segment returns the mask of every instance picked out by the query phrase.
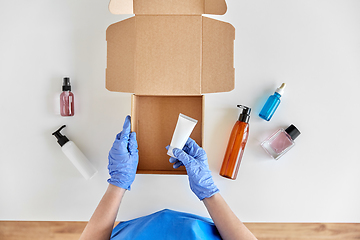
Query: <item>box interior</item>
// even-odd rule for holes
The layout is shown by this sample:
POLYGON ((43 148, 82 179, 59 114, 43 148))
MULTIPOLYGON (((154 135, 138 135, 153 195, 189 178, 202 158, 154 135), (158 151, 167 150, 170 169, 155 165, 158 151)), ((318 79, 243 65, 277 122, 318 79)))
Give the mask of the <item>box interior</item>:
POLYGON ((195 127, 190 137, 194 139, 202 147, 203 131, 203 96, 145 96, 133 95, 132 100, 132 131, 137 132, 137 137, 139 153, 139 161, 137 173, 156 174, 186 174, 186 170, 183 166, 177 169, 173 169, 173 164, 169 163, 169 156, 165 147, 170 144, 180 112, 199 121, 195 127))

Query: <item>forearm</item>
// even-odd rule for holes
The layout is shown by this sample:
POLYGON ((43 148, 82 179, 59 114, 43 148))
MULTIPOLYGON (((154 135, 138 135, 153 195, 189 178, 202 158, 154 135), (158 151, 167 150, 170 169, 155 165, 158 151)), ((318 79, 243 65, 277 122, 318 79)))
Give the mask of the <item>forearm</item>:
POLYGON ((239 239, 243 240, 255 240, 256 238, 250 231, 237 217, 232 211, 220 194, 221 193, 217 193, 209 198, 205 198, 203 201, 221 236, 225 240, 239 239))
POLYGON ((91 239, 98 240, 109 240, 111 235, 115 220, 117 215, 121 200, 125 192, 125 189, 109 184, 108 188, 91 218, 84 230, 79 240, 91 239))

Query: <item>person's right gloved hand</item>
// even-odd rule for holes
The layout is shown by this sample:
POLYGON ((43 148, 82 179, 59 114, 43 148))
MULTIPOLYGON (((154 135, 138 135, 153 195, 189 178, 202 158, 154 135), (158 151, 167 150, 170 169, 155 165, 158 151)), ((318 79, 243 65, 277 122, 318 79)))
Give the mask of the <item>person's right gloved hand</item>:
POLYGON ((107 182, 111 184, 130 191, 130 187, 133 182, 135 178, 138 162, 138 147, 135 132, 130 132, 131 119, 130 116, 127 116, 124 123, 122 131, 117 135, 112 147, 110 151, 108 156, 109 162, 108 167, 111 178, 107 182))
MULTIPOLYGON (((200 200, 210 197, 219 191, 219 190, 214 183, 211 173, 209 169, 206 152, 192 139, 189 137, 183 149, 183 150, 176 148, 173 149, 173 153, 175 158, 171 157, 169 161, 174 164, 173 168, 177 168, 183 165, 185 166, 188 176, 191 189, 200 200)), ((169 146, 165 147, 168 149, 169 146)))

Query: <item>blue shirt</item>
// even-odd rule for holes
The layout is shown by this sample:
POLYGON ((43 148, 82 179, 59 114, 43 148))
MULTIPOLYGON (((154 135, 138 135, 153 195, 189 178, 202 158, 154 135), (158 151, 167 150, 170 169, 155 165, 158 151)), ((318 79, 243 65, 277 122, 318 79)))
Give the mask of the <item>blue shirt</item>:
POLYGON ((179 240, 191 240, 195 239, 200 240, 207 239, 211 240, 215 239, 217 240, 221 239, 220 235, 211 219, 191 214, 174 211, 172 210, 164 209, 164 210, 142 217, 134 219, 129 221, 121 222, 113 229, 111 239, 116 240, 141 240, 145 239, 149 240, 154 239, 159 240, 163 239, 170 240, 174 239, 179 240))

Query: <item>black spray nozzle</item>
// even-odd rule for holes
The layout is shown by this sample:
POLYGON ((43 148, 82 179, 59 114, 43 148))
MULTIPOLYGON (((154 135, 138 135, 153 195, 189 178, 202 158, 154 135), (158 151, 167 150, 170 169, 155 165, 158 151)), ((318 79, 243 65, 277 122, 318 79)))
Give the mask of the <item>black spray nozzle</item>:
POLYGON ((63 83, 62 90, 65 91, 71 91, 71 87, 70 78, 68 77, 64 77, 63 79, 63 83))
POLYGON ((241 105, 237 105, 237 107, 242 109, 242 111, 239 116, 239 121, 247 123, 249 122, 250 116, 251 108, 241 105))
POLYGON ((58 140, 58 142, 61 147, 70 140, 64 135, 62 135, 60 131, 64 128, 66 127, 66 125, 62 125, 64 126, 61 126, 58 130, 51 134, 54 135, 58 140))

